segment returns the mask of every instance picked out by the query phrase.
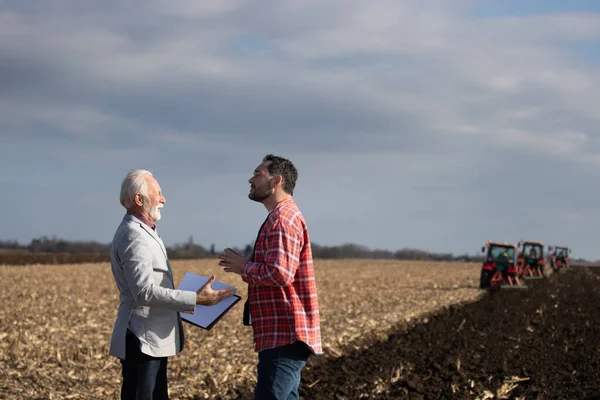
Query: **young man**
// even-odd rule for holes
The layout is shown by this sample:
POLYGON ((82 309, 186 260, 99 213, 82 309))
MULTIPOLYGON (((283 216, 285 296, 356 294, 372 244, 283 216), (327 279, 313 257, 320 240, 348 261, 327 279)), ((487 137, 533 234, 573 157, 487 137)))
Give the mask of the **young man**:
POLYGON ((273 155, 267 155, 249 180, 250 188, 249 199, 263 204, 269 213, 258 234, 253 253, 248 259, 228 248, 218 257, 225 271, 239 274, 244 282, 248 283, 248 299, 244 311, 244 324, 253 326, 255 349, 258 353, 258 376, 255 394, 255 399, 299 399, 298 389, 302 371, 310 355, 318 356, 322 354, 319 311, 310 240, 305 221, 292 196, 297 178, 297 170, 289 160, 273 155))
POLYGON ((213 305, 233 294, 233 289, 213 290, 210 286, 214 280, 214 276, 196 292, 175 290, 172 272, 164 244, 156 231, 156 223, 161 217, 161 209, 166 202, 158 183, 148 170, 131 170, 121 184, 120 202, 127 211, 114 236, 111 249, 112 272, 119 292, 120 303, 110 343, 110 355, 121 359, 122 377, 121 399, 168 400, 167 371, 167 358, 182 351, 184 344, 184 335, 180 312, 194 313, 196 304, 213 305))

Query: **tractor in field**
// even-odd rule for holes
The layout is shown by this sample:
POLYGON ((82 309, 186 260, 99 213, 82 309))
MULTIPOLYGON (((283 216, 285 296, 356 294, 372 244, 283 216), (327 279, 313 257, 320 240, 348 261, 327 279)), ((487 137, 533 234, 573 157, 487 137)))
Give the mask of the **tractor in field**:
POLYGON ((548 251, 550 254, 550 264, 554 272, 557 272, 562 269, 569 269, 569 253, 571 253, 571 249, 565 246, 548 246, 548 251))
POLYGON ((517 259, 518 275, 524 279, 541 279, 545 276, 544 272, 545 260, 543 243, 539 241, 525 240, 521 240, 518 244, 518 252, 517 259))
POLYGON ((518 273, 518 269, 515 263, 516 245, 512 244, 497 242, 486 241, 485 245, 481 250, 484 255, 480 279, 480 288, 484 289, 489 288, 524 288, 526 287, 519 278, 518 273))

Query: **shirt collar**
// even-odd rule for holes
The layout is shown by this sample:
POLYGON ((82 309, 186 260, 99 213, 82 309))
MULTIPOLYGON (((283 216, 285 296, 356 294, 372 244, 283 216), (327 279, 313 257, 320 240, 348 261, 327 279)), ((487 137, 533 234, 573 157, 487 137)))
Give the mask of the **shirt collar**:
POLYGON ((294 198, 290 198, 283 200, 276 204, 276 206, 268 213, 270 214, 277 209, 281 207, 287 203, 295 201, 292 199, 294 198))
POLYGON ((156 224, 144 217, 140 214, 132 211, 128 211, 127 214, 134 216, 139 219, 148 226, 152 229, 156 231, 156 224))

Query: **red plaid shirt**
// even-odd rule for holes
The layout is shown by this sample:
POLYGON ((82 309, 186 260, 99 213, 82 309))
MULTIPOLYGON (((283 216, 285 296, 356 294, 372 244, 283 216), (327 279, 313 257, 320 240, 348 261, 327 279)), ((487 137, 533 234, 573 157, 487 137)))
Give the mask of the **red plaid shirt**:
POLYGON ((320 319, 310 240, 304 218, 292 198, 278 203, 267 218, 257 238, 255 245, 254 260, 245 263, 241 275, 242 279, 249 284, 248 292, 249 306, 255 342, 255 350, 259 351, 301 341, 305 342, 316 356, 322 354, 320 327, 320 319))

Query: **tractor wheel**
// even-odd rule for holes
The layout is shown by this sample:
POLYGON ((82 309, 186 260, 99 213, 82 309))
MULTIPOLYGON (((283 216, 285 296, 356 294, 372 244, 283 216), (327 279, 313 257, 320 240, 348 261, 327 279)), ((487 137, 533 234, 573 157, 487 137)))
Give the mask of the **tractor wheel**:
POLYGON ((485 289, 489 287, 490 286, 490 282, 494 272, 482 269, 480 279, 480 287, 481 289, 485 289))

